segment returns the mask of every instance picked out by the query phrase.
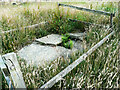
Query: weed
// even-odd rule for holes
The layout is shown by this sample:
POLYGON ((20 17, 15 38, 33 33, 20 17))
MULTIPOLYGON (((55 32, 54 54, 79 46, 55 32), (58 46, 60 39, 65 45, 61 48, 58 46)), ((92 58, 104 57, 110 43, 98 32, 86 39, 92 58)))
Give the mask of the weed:
POLYGON ((68 33, 62 36, 62 44, 64 47, 72 49, 73 47, 73 43, 71 39, 70 38, 69 34, 68 33))

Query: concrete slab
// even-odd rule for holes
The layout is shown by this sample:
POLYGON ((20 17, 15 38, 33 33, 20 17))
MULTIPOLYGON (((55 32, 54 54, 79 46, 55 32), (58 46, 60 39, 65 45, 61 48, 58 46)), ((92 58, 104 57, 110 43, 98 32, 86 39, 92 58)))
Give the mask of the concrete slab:
MULTIPOLYGON (((39 39, 36 39, 36 41, 41 42, 39 43, 35 42, 34 42, 30 45, 26 46, 19 51, 18 52, 18 57, 19 55, 21 59, 22 57, 25 61, 26 59, 27 64, 31 65, 34 66, 32 65, 42 66, 48 64, 52 61, 62 56, 67 57, 72 53, 79 52, 77 51, 83 52, 84 48, 83 50, 83 42, 80 40, 72 40, 73 42, 73 47, 72 49, 68 49, 62 46, 56 46, 61 43, 62 43, 61 35, 53 34, 49 35, 48 35, 39 39), (46 45, 41 45, 40 43, 43 43, 46 45)), ((71 35, 70 33, 71 37, 75 38, 79 38, 85 36, 85 33, 71 33, 71 35)))
POLYGON ((83 40, 83 37, 87 36, 86 35, 86 33, 69 33, 69 34, 71 38, 83 40))
POLYGON ((52 35, 48 35, 39 39, 36 39, 36 41, 37 41, 44 44, 53 45, 57 45, 61 43, 62 43, 62 39, 60 38, 63 36, 56 34, 50 34, 52 35))
POLYGON ((19 51, 18 52, 18 56, 19 56, 24 59, 25 59, 28 64, 31 65, 37 65, 41 66, 46 64, 53 60, 54 60, 61 56, 68 56, 69 55, 71 50, 65 48, 60 46, 56 46, 52 47, 53 46, 46 46, 45 44, 45 46, 38 44, 32 44, 28 46, 26 46, 19 51))
POLYGON ((75 41, 71 40, 73 41, 73 46, 72 51, 74 52, 78 51, 83 52, 84 49, 83 46, 84 45, 82 41, 78 40, 79 41, 75 41))

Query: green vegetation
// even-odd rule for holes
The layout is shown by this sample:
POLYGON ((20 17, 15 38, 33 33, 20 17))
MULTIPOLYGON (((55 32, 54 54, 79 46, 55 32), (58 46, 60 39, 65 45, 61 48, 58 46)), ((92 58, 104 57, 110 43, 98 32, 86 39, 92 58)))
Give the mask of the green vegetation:
POLYGON ((59 10, 57 7, 57 10, 56 8, 54 12, 53 10, 51 17, 50 15, 49 25, 46 27, 47 31, 51 32, 52 33, 64 34, 68 32, 71 32, 74 27, 75 26, 72 26, 70 22, 69 22, 67 18, 68 18, 69 14, 69 13, 68 11, 66 15, 63 10, 59 10))
MULTIPOLYGON (((118 7, 119 6, 115 4, 117 4, 117 2, 109 2, 107 3, 103 2, 100 7, 98 6, 95 8, 98 10, 103 10, 108 12, 112 12, 113 13, 117 11, 118 7)), ((97 4, 98 4, 98 3, 97 2, 97 4)))
POLYGON ((72 49, 73 47, 73 43, 71 39, 68 37, 70 37, 68 33, 62 36, 62 43, 64 47, 72 49))
MULTIPOLYGON (((2 7, 1 7, 5 13, 1 13, 2 18, 0 18, 0 27, 1 31, 5 31, 16 28, 19 30, 10 33, 4 34, 2 36, 2 54, 3 54, 19 50, 20 49, 24 46, 29 44, 35 40, 36 39, 51 33, 65 34, 69 32, 74 32, 76 28, 77 30, 78 28, 81 32, 84 28, 88 28, 88 31, 86 31, 87 35, 87 37, 82 41, 87 44, 83 47, 85 48, 84 53, 92 47, 107 35, 112 31, 109 31, 105 29, 107 28, 102 28, 94 25, 87 27, 85 25, 76 23, 72 23, 66 19, 68 19, 68 18, 95 23, 107 25, 109 24, 109 17, 105 17, 100 15, 93 14, 81 11, 70 9, 65 9, 61 7, 60 7, 58 11, 57 4, 55 3, 54 2, 52 7, 50 2, 46 4, 44 3, 35 4, 37 3, 30 4, 32 3, 29 3, 24 5, 18 6, 8 6, 8 7, 12 9, 8 9, 7 6, 2 7), (19 29, 21 27, 38 23, 42 22, 43 21, 47 21, 50 23, 49 24, 41 26, 37 28, 32 29, 20 30, 19 29)), ((119 81, 118 72, 118 56, 119 48, 118 44, 119 40, 118 35, 120 33, 117 33, 114 35, 105 43, 90 55, 86 60, 81 63, 68 74, 63 78, 65 79, 55 84, 53 87, 70 88, 94 88, 92 87, 99 88, 118 88, 118 79, 119 81), (63 82, 62 87, 60 82, 63 82)), ((20 64, 23 75, 27 88, 39 88, 49 80, 73 62, 83 54, 82 52, 80 52, 73 54, 70 58, 64 59, 65 58, 60 58, 51 62, 46 68, 46 66, 42 67, 34 67, 27 65, 27 63, 22 59, 18 57, 18 60, 20 64)), ((90 5, 92 9, 103 10, 113 12, 113 10, 117 11, 117 3, 102 3, 104 4, 94 3, 90 4, 86 3, 80 3, 82 5, 87 7, 90 5)), ((73 42, 69 39, 69 35, 63 35, 62 39, 65 46, 71 48, 73 44, 73 42), (70 41, 69 43, 67 42, 70 41)), ((117 25, 118 17, 114 17, 114 26, 118 26, 117 25)), ((72 4, 78 5, 79 3, 74 3, 72 4)), ((117 27, 115 27, 113 30, 117 30, 117 27)))

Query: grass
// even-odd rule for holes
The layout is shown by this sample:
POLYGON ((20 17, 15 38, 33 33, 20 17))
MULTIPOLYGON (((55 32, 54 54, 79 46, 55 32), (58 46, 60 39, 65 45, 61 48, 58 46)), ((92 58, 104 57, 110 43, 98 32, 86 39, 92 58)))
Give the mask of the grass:
MULTIPOLYGON (((84 61, 81 63, 74 69, 68 74, 65 76, 63 81, 60 82, 63 82, 62 87, 61 87, 61 83, 59 82, 52 87, 55 88, 53 87, 61 88, 84 88, 82 87, 89 88, 93 88, 94 87, 99 88, 103 87, 104 88, 118 88, 118 78, 119 80, 118 73, 118 36, 116 33, 115 35, 99 48, 91 55, 84 61)), ((76 60, 79 56, 83 54, 83 53, 78 52, 80 53, 78 53, 71 55, 71 57, 67 59, 61 58, 57 58, 59 59, 55 60, 50 64, 46 67, 33 67, 28 65, 27 66, 25 62, 20 60, 21 65, 23 74, 27 87, 30 88, 32 87, 39 88, 54 76, 64 69, 66 67, 76 60), (31 73, 32 72, 34 73, 31 73)), ((104 33, 102 31, 98 34, 94 33, 97 31, 93 30, 96 27, 92 27, 93 29, 86 35, 90 35, 92 31, 94 37, 90 39, 92 43, 88 43, 87 41, 86 51, 83 52, 85 52, 98 42, 109 33, 103 34, 102 38, 99 38, 99 34, 104 33), (98 38, 97 42, 94 42, 94 40, 92 40, 96 38, 98 38)), ((98 29, 100 30, 102 29, 98 29)))
MULTIPOLYGON (((67 8, 67 9, 60 7, 59 11, 55 3, 53 3, 53 7, 47 6, 51 4, 52 3, 44 4, 46 3, 42 3, 36 4, 37 3, 29 4, 29 3, 24 5, 18 6, 7 6, 9 7, 4 6, 5 12, 7 13, 2 14, 1 13, 2 17, 0 20, 0 26, 1 30, 6 31, 15 28, 17 28, 38 23, 42 21, 47 21, 50 23, 49 24, 42 27, 36 28, 32 30, 20 30, 6 34, 5 33, 2 37, 2 54, 3 54, 15 51, 14 52, 31 43, 37 38, 39 38, 52 33, 64 34, 68 32, 73 32, 76 28, 80 30, 83 30, 83 28, 89 28, 87 32, 87 36, 83 41, 86 45, 83 47, 85 48, 84 53, 88 50, 102 39, 107 35, 111 32, 110 31, 106 31, 106 28, 96 27, 98 26, 93 26, 85 27, 85 25, 76 23, 72 23, 67 20, 67 18, 77 19, 80 20, 94 23, 105 24, 105 25, 109 24, 108 17, 106 17, 89 13, 81 11, 71 9, 67 8), (12 13, 5 11, 8 10, 13 10, 13 12, 12 13), (16 12, 17 10, 17 14, 15 14, 16 12), (46 7, 46 9, 43 8, 46 7)), ((90 55, 86 60, 81 63, 68 74, 63 78, 65 79, 55 84, 53 87, 68 88, 89 88, 93 87, 98 88, 104 87, 102 88, 117 88, 119 87, 118 82, 119 79, 118 74, 118 54, 119 50, 118 41, 119 43, 118 33, 117 33, 110 38, 112 39, 110 39, 90 55)), ((39 88, 49 80, 69 65, 73 62, 83 54, 82 52, 77 52, 79 53, 73 53, 70 58, 64 59, 66 58, 58 58, 58 59, 51 62, 48 66, 40 67, 30 66, 22 59, 18 57, 18 60, 20 64, 24 79, 27 88, 39 88)), ((91 10, 92 9, 103 10, 113 12, 113 10, 117 10, 115 5, 117 4, 115 3, 104 3, 99 5, 98 3, 93 4, 83 3, 79 3, 87 7, 89 7, 86 5, 90 5, 91 10)), ((116 27, 118 19, 116 16, 114 19, 114 24, 116 27)), ((80 4, 78 3, 73 3, 75 5, 80 4)), ((72 3, 68 3, 68 4, 72 4, 72 3)))

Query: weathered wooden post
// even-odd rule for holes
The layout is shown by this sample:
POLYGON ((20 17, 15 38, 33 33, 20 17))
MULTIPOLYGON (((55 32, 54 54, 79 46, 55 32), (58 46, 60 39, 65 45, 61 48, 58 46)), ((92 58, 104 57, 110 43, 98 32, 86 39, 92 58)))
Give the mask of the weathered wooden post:
MULTIPOLYGON (((9 73, 5 64, 3 60, 1 54, 0 57, 0 70, 1 68, 0 72, 3 73, 1 74, 0 73, 1 77, 1 81, 2 79, 2 74, 3 74, 4 77, 6 81, 9 86, 10 89, 11 87, 11 90, 12 90, 13 87, 10 79, 8 75, 9 75, 9 73)), ((2 81, 1 83, 2 86, 2 81)), ((2 88, 2 87, 1 86, 1 88, 2 88)))
POLYGON ((111 12, 110 19, 110 29, 112 27, 113 23, 113 14, 111 12))
POLYGON ((59 6, 60 6, 58 2, 57 3, 58 9, 59 11, 59 6))
POLYGON ((21 72, 19 64, 17 60, 17 57, 15 53, 9 53, 2 56, 3 58, 4 56, 4 60, 6 64, 11 75, 12 81, 13 79, 13 83, 15 87, 16 88, 26 88, 25 83, 22 76, 22 72, 21 72))

